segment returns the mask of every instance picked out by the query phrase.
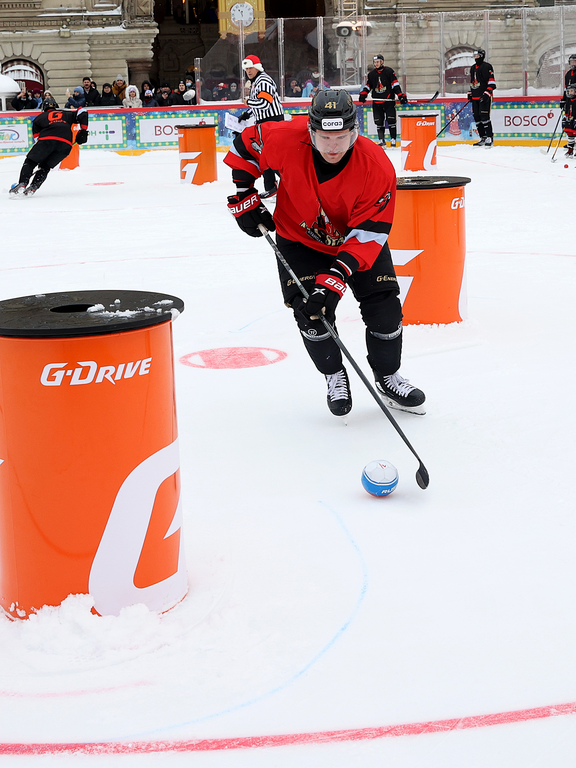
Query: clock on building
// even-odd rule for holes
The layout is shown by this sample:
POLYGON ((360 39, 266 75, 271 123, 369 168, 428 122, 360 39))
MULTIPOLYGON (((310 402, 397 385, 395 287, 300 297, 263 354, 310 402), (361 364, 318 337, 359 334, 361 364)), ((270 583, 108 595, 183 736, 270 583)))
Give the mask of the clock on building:
POLYGON ((263 34, 265 30, 265 0, 219 0, 219 30, 221 37, 226 37, 228 33, 238 34, 240 29, 240 24, 242 24, 245 31, 249 34, 257 31, 259 34, 263 34))

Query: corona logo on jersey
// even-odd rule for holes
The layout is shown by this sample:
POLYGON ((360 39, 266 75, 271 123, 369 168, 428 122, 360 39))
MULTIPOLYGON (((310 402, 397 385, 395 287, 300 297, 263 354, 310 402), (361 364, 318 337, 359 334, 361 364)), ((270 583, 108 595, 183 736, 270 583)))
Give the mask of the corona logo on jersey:
POLYGON ((401 149, 401 169, 413 171, 430 170, 436 165, 436 113, 425 114, 413 112, 414 113, 402 113, 400 117, 401 149))
POLYGON ((11 616, 23 618, 44 605, 58 605, 70 594, 91 594, 98 614, 117 614, 125 606, 142 603, 154 611, 167 611, 186 595, 187 583, 181 537, 180 479, 174 389, 171 320, 119 333, 43 338, 0 337, 0 397, 4 406, 0 413, 0 603, 11 616))
POLYGON ((466 287, 464 279, 465 253, 465 224, 464 185, 470 179, 447 177, 416 177, 416 182, 429 182, 427 186, 416 183, 409 189, 412 176, 404 180, 399 177, 394 220, 388 241, 399 284, 404 324, 445 324, 462 321, 466 316, 466 287))

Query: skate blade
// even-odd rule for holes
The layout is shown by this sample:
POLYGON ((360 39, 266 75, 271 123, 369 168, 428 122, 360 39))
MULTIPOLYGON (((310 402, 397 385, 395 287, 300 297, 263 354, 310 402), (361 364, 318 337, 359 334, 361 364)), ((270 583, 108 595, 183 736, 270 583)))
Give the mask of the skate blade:
POLYGON ((380 393, 378 394, 387 407, 392 408, 390 409, 398 410, 418 415, 426 415, 425 405, 424 403, 420 405, 411 407, 403 406, 399 404, 387 396, 380 393))

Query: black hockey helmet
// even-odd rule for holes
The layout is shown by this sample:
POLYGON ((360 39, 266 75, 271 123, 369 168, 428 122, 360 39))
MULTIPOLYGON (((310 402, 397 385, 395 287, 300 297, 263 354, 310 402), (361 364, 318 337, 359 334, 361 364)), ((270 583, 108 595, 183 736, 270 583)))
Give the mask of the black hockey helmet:
POLYGON ((566 96, 568 99, 572 99, 576 98, 576 83, 572 83, 567 86, 566 87, 565 92, 566 96))
POLYGON ((573 63, 576 64, 576 53, 574 53, 570 55, 568 59, 569 64, 573 63))
POLYGON ((384 57, 382 54, 378 54, 373 57, 373 62, 376 63, 376 61, 380 60, 380 61, 384 62, 384 57))
POLYGON ((481 48, 477 48, 474 52, 474 56, 475 60, 476 58, 484 60, 486 55, 486 51, 485 50, 481 48))
POLYGON ((319 90, 313 98, 308 110, 309 124, 312 131, 321 130, 325 131, 346 129, 353 130, 358 127, 356 109, 352 97, 346 90, 340 89, 319 90))
POLYGON ((58 106, 54 99, 50 98, 45 98, 42 104, 42 109, 43 111, 54 110, 58 108, 58 106))

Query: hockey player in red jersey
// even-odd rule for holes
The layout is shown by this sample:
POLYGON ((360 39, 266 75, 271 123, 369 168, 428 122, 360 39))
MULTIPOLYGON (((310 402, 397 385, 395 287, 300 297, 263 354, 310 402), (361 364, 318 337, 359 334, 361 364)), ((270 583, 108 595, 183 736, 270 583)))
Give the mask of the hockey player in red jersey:
POLYGON ((307 116, 296 117, 291 122, 262 124, 246 129, 235 140, 224 161, 231 169, 238 193, 228 198, 229 208, 241 229, 252 237, 262 236, 258 224, 275 231, 279 250, 310 295, 307 302, 284 268, 279 267, 284 302, 292 309, 306 348, 317 369, 327 378, 328 406, 333 414, 343 416, 350 411, 352 404, 349 381, 339 348, 319 318, 321 312, 333 324, 337 306, 348 284, 358 302, 365 326, 368 361, 374 373, 376 385, 385 402, 392 407, 424 414, 425 393, 413 387, 399 373, 402 342, 402 316, 398 285, 387 240, 392 223, 396 191, 396 177, 390 161, 372 141, 358 135, 356 108, 350 95, 344 90, 318 91, 313 99, 307 116), (253 182, 267 168, 273 168, 281 176, 274 218, 262 203, 253 182))
POLYGON ((58 110, 55 100, 48 98, 42 104, 43 112, 34 119, 32 127, 33 137, 37 140, 28 153, 21 170, 19 182, 10 189, 10 193, 15 195, 22 194, 29 196, 34 194, 47 178, 49 172, 68 156, 72 148, 73 142, 72 125, 77 124, 81 125, 75 140, 79 145, 85 143, 88 138, 88 112, 83 108, 76 110, 58 110))

